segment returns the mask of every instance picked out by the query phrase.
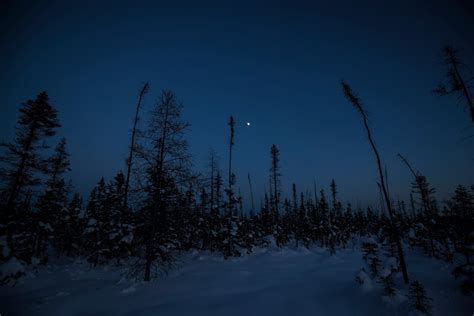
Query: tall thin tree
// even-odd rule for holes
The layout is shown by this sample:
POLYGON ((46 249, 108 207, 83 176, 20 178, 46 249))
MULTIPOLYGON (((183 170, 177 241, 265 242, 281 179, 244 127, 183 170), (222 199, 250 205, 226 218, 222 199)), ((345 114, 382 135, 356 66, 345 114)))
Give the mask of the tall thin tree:
POLYGON ((252 184, 251 180, 250 173, 248 173, 248 180, 250 193, 251 201, 252 212, 255 212, 254 202, 253 191, 252 184))
POLYGON ((337 196, 337 186, 334 179, 332 179, 330 184, 331 194, 332 196, 333 210, 336 211, 338 207, 337 196))
POLYGON ((314 192, 315 202, 315 206, 319 205, 318 204, 318 201, 317 188, 315 179, 313 177, 313 186, 314 192))
POLYGON ((232 171, 232 157, 234 142, 234 132, 235 122, 233 116, 230 116, 228 124, 230 129, 229 142, 229 154, 228 175, 228 188, 227 192, 228 198, 228 204, 229 214, 232 214, 232 211, 234 202, 233 185, 235 181, 235 177, 232 171))
POLYGON ((133 126, 131 137, 130 148, 129 155, 127 161, 127 170, 125 183, 124 198, 124 207, 128 207, 128 200, 129 186, 132 167, 133 157, 134 152, 135 148, 135 141, 137 129, 137 126, 139 118, 139 113, 143 97, 148 92, 149 88, 148 82, 143 87, 140 91, 135 113, 134 121, 133 126))
POLYGON ((280 182, 279 178, 281 175, 279 171, 280 170, 279 163, 279 150, 274 143, 271 147, 271 166, 270 170, 271 174, 271 183, 273 190, 273 200, 272 202, 275 214, 278 214, 279 210, 280 196, 280 182))
POLYGON ((218 160, 217 153, 211 148, 209 151, 208 159, 209 159, 209 172, 210 200, 210 207, 211 213, 216 207, 216 187, 215 178, 219 168, 218 165, 218 160))
POLYGON ((164 90, 152 111, 145 141, 148 140, 148 146, 141 146, 137 147, 137 153, 144 162, 145 171, 147 182, 145 188, 147 196, 146 202, 139 215, 141 219, 139 228, 141 243, 144 247, 145 282, 151 279, 151 267, 157 260, 163 264, 169 264, 172 260, 173 249, 165 249, 181 237, 177 235, 182 229, 179 205, 177 203, 181 198, 180 193, 186 184, 190 183, 190 173, 191 161, 187 150, 188 146, 183 134, 189 125, 181 119, 182 106, 178 101, 174 93, 169 90, 164 90))
POLYGON ((343 93, 348 100, 356 109, 362 118, 363 124, 367 133, 367 137, 375 155, 377 168, 380 179, 380 184, 382 189, 390 219, 392 233, 396 243, 400 264, 405 284, 409 284, 409 279, 405 259, 399 233, 397 229, 390 199, 388 193, 384 176, 381 159, 372 136, 372 134, 368 124, 368 117, 366 112, 359 97, 355 95, 350 86, 346 82, 342 81, 343 93))

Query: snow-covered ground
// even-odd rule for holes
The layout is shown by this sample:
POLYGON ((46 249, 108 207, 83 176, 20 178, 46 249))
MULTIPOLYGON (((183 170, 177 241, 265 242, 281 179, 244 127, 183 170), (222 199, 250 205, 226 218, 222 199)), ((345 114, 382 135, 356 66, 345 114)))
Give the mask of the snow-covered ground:
MULTIPOLYGON (((227 260, 212 254, 193 253, 183 256, 178 267, 165 276, 150 283, 137 282, 122 277, 124 271, 111 267, 93 268, 85 262, 59 262, 41 268, 35 273, 31 271, 13 288, 5 286, 0 288, 0 312, 2 316, 19 315, 51 316, 58 315, 78 316, 93 315, 237 315, 390 315, 416 315, 409 308, 398 278, 398 298, 389 300, 383 297, 379 284, 361 287, 355 281, 356 272, 364 266, 359 250, 344 250, 331 257, 326 250, 317 248, 281 249, 272 248, 258 250, 250 255, 227 260)), ((426 287, 428 296, 433 298, 433 315, 472 315, 474 311, 474 297, 461 294, 457 283, 450 274, 450 267, 441 261, 435 261, 408 250, 407 262, 411 278, 420 280, 426 287)))

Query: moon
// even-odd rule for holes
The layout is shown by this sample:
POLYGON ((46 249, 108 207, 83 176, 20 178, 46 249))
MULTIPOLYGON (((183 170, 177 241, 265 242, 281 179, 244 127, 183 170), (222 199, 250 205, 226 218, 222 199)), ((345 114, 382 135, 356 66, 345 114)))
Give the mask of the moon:
POLYGON ((249 122, 247 122, 246 125, 249 126, 252 124, 249 122))

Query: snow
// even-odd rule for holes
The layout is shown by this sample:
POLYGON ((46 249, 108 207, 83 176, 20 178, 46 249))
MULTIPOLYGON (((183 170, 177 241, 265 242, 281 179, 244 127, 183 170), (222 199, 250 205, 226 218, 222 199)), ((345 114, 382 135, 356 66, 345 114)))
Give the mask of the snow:
POLYGON ((366 292, 368 292, 372 290, 374 286, 373 285, 372 280, 363 268, 357 273, 356 280, 359 284, 360 282, 361 289, 366 292))
MULTIPOLYGON (((221 255, 204 252, 191 252, 180 257, 178 267, 153 282, 144 283, 127 277, 123 268, 110 266, 93 268, 90 264, 81 259, 56 261, 48 266, 39 266, 34 279, 29 272, 14 287, 0 286, 0 306, 3 315, 72 315, 165 315, 227 315, 273 315, 417 315, 410 310, 404 296, 406 292, 400 277, 396 277, 397 295, 393 298, 383 297, 381 285, 360 272, 364 265, 360 251, 351 249, 339 251, 332 257, 327 250, 319 248, 288 248, 280 249, 272 247, 260 249, 249 255, 223 260, 221 255), (354 279, 357 274, 366 280, 366 286, 360 286, 354 279)), ((411 278, 422 282, 433 301, 433 315, 471 315, 474 310, 474 297, 463 295, 451 274, 452 267, 443 262, 428 258, 418 253, 407 250, 407 262, 411 278)))
POLYGON ((8 276, 14 275, 20 273, 24 273, 25 269, 24 270, 24 265, 14 257, 13 257, 1 265, 0 266, 0 279, 2 279, 8 276))
POLYGON ((129 294, 135 292, 136 290, 135 286, 131 286, 127 288, 126 288, 121 291, 121 293, 125 294, 129 294))
POLYGON ((386 259, 383 265, 383 268, 379 275, 382 277, 386 277, 391 274, 392 274, 392 272, 396 270, 397 265, 397 261, 396 258, 392 257, 390 257, 386 259))

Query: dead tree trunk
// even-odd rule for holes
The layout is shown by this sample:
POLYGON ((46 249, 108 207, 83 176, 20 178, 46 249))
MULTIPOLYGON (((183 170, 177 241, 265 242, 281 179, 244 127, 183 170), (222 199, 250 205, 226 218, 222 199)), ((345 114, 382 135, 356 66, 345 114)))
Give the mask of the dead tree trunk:
POLYGON ((248 179, 250 192, 251 200, 252 212, 255 212, 254 201, 252 185, 250 175, 250 173, 248 173, 248 179))
POLYGON ((128 197, 130 177, 132 167, 133 153, 134 153, 136 133, 138 120, 138 116, 141 104, 143 97, 148 91, 149 86, 146 82, 139 94, 139 97, 136 109, 134 121, 131 138, 131 143, 130 147, 129 156, 127 160, 127 172, 124 191, 124 207, 126 208, 128 205, 128 197))
POLYGON ((407 285, 409 283, 409 279, 406 265, 402 246, 401 241, 396 225, 390 200, 386 186, 386 184, 382 167, 381 159, 372 137, 371 131, 368 125, 367 115, 358 97, 354 95, 349 85, 343 81, 342 83, 344 94, 349 101, 357 110, 361 114, 364 126, 366 130, 368 139, 376 158, 376 164, 380 179, 380 183, 385 200, 386 206, 389 213, 392 232, 397 246, 398 253, 399 259, 404 281, 407 285))

